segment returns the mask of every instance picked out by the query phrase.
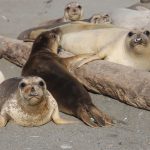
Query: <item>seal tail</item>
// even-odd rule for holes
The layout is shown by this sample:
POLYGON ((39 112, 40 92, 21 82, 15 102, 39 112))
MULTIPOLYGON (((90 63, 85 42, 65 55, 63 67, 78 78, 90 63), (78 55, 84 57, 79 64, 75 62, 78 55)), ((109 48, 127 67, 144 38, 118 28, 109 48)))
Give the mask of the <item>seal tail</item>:
POLYGON ((82 107, 84 106, 80 107, 80 114, 79 112, 81 120, 85 121, 83 122, 90 126, 93 127, 100 127, 108 125, 111 125, 113 122, 111 118, 106 114, 101 111, 95 106, 92 104, 93 105, 82 107))

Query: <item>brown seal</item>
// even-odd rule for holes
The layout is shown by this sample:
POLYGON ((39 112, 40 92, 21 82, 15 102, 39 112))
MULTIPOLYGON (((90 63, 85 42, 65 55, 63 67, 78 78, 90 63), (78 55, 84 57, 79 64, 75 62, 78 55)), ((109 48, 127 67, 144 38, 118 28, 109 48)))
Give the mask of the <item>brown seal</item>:
POLYGON ((44 79, 47 85, 48 90, 50 91, 56 100, 58 104, 60 111, 73 115, 79 118, 85 122, 88 125, 92 127, 103 126, 112 123, 111 119, 105 114, 101 111, 93 104, 91 99, 88 93, 79 81, 68 72, 65 66, 61 63, 62 59, 55 54, 51 52, 50 47, 51 38, 49 36, 51 32, 45 32, 41 34, 40 34, 33 44, 32 50, 28 60, 23 68, 22 73, 23 76, 28 76, 32 75, 39 76, 44 79))
POLYGON ((77 2, 71 2, 67 4, 64 10, 64 16, 61 18, 53 20, 47 21, 43 23, 40 24, 40 26, 50 25, 59 23, 63 22, 76 21, 81 20, 83 16, 83 9, 81 5, 77 2))
POLYGON ((7 80, 4 81, 0 86, 0 100, 1 98, 0 105, 0 127, 4 127, 10 119, 17 123, 18 124, 24 126, 39 126, 48 123, 52 119, 56 124, 60 124, 73 123, 70 121, 65 120, 61 118, 60 119, 59 113, 58 106, 56 101, 47 89, 44 80, 39 77, 33 76, 32 77, 16 78, 11 78, 7 80))

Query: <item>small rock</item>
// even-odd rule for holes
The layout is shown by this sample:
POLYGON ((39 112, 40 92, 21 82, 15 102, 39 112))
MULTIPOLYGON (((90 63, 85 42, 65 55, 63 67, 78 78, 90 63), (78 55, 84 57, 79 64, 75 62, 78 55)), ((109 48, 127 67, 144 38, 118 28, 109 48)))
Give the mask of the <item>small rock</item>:
POLYGON ((72 146, 68 144, 64 144, 60 146, 62 149, 72 149, 72 146))

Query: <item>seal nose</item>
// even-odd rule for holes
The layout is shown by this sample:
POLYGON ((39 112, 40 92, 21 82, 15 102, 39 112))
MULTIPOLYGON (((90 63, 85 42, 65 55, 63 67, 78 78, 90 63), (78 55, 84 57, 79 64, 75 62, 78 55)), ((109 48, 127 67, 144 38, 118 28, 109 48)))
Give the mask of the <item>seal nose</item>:
POLYGON ((76 11, 76 9, 73 9, 74 14, 76 11))
POLYGON ((31 87, 31 92, 35 92, 35 88, 33 87, 31 87))
POLYGON ((141 43, 142 42, 142 38, 140 37, 136 37, 138 38, 135 38, 134 42, 137 43, 141 43))
POLYGON ((31 89, 30 96, 37 96, 38 95, 35 89, 36 88, 32 86, 31 89))

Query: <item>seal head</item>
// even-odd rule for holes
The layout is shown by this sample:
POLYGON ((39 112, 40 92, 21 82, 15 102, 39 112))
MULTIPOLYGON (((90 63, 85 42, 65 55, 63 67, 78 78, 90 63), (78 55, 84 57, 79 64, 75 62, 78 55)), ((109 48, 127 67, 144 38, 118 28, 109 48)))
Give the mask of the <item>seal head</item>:
POLYGON ((64 16, 65 20, 70 21, 68 20, 73 21, 81 20, 83 15, 83 9, 81 5, 79 3, 75 2, 72 2, 68 4, 67 5, 65 8, 64 16))
POLYGON ((90 22, 96 24, 108 24, 112 23, 111 17, 107 14, 95 14, 90 18, 90 22))
POLYGON ((21 99, 21 101, 27 105, 32 105, 30 106, 38 105, 44 98, 45 93, 46 95, 46 85, 44 81, 44 80, 39 77, 25 77, 27 78, 23 78, 20 82, 18 86, 19 92, 21 99))
POLYGON ((127 36, 126 40, 125 44, 126 42, 127 50, 131 53, 132 53, 140 55, 145 55, 150 54, 150 31, 146 30, 144 31, 130 31, 127 36))

